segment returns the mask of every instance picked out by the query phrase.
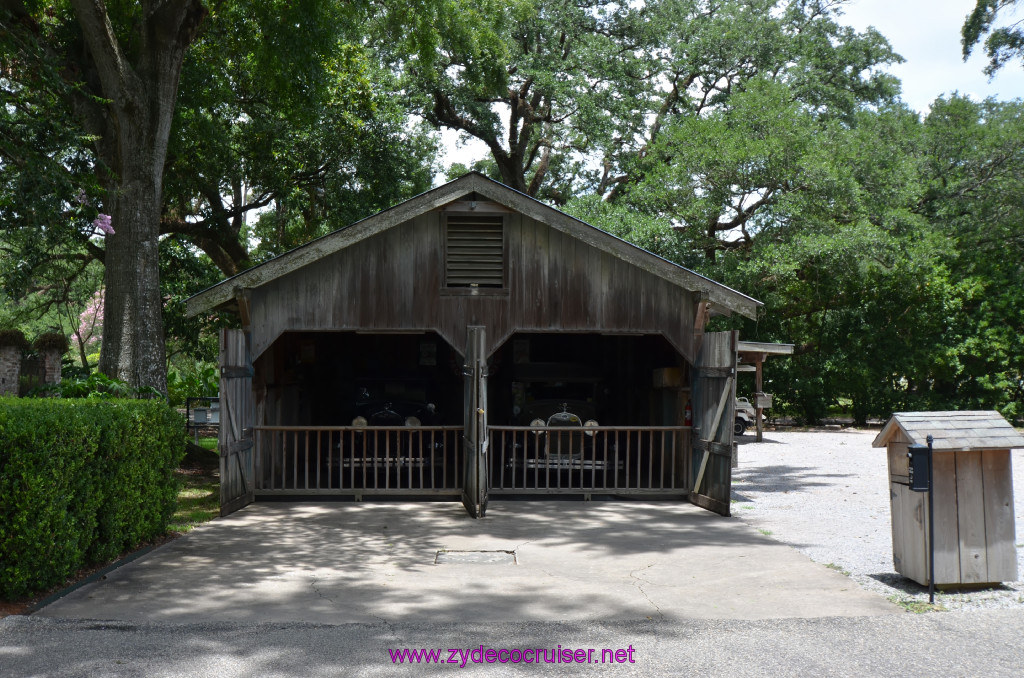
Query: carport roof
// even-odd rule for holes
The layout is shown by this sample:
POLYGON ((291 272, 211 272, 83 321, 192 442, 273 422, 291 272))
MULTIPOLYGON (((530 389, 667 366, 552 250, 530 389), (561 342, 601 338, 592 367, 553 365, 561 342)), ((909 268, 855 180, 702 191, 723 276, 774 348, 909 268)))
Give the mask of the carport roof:
POLYGON ((873 447, 885 447, 897 431, 902 431, 915 445, 927 445, 927 435, 933 435, 933 449, 948 451, 1024 448, 1024 438, 996 411, 936 411, 932 412, 903 412, 894 414, 872 442, 873 447))
POLYGON ((686 290, 708 296, 713 312, 729 315, 732 311, 755 320, 761 302, 623 240, 478 173, 472 172, 462 177, 303 245, 219 283, 189 298, 185 311, 189 317, 212 310, 226 308, 233 304, 240 291, 260 286, 331 254, 424 213, 444 206, 474 192, 575 238, 664 279, 686 290))

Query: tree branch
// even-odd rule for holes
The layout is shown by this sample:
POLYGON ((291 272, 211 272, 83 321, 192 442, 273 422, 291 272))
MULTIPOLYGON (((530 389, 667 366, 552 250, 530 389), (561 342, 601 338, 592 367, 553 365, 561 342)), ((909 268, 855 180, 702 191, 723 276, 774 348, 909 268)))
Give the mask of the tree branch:
POLYGON ((482 141, 487 145, 496 159, 508 161, 508 153, 502 147, 493 133, 480 127, 476 122, 465 116, 460 115, 447 95, 439 90, 435 90, 432 95, 434 102, 434 108, 428 114, 428 119, 437 126, 443 125, 454 129, 461 130, 482 141))
POLYGON ((135 74, 124 57, 110 21, 104 0, 70 0, 82 29, 82 33, 96 67, 104 92, 108 98, 120 101, 126 99, 131 100, 134 88, 130 84, 135 78, 135 74))

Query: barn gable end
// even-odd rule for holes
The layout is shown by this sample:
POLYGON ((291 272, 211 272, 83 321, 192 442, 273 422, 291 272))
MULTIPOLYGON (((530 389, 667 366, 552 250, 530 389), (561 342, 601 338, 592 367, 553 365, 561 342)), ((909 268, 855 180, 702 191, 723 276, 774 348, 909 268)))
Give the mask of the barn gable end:
MULTIPOLYGON (((382 277, 400 263, 436 263, 436 255, 444 250, 440 232, 426 234, 442 213, 467 211, 464 198, 471 197, 472 206, 489 213, 506 214, 507 233, 520 233, 524 241, 510 244, 508 265, 534 270, 541 276, 556 256, 568 257, 551 283, 545 300, 560 310, 567 299, 559 293, 559 284, 568 284, 578 276, 598 277, 597 268, 588 265, 602 264, 600 271, 606 294, 622 290, 623 313, 641 313, 646 291, 674 290, 680 299, 688 293, 707 300, 712 314, 738 313, 755 319, 760 302, 639 248, 474 172, 461 178, 303 246, 224 281, 190 298, 186 309, 190 317, 216 309, 233 308, 239 296, 311 266, 332 255, 349 250, 362 254, 387 255, 387 260, 372 259, 371 277, 357 287, 389 285, 382 277), (410 223, 415 225, 415 252, 403 253, 400 261, 392 253, 410 248, 410 242, 395 248, 394 237, 386 234, 397 227, 408 236, 410 223), (549 264, 535 268, 531 262, 538 256, 549 264), (668 283, 667 287, 652 281, 652 277, 668 283), (546 225, 546 229, 535 228, 531 222, 546 225), (366 240, 376 241, 365 247, 358 246, 366 240), (584 254, 574 253, 582 245, 584 254), (383 241, 374 238, 385 234, 383 241)), ((589 297, 579 304, 593 310, 594 304, 589 297)), ((562 325, 547 323, 547 329, 562 329, 562 325)), ((668 335, 677 334, 671 328, 662 330, 668 335)), ((577 319, 570 318, 570 325, 580 325, 577 319)), ((682 326, 678 336, 687 334, 682 326)), ((606 331, 619 331, 613 327, 606 327, 606 331)), ((475 307, 493 306, 485 303, 475 307)))
POLYGON ((364 331, 383 332, 435 331, 460 350, 466 324, 488 326, 488 355, 514 331, 550 332, 554 331, 638 334, 663 334, 679 352, 692 361, 692 332, 695 313, 694 296, 672 283, 518 212, 504 215, 505 282, 499 287, 449 287, 445 275, 445 211, 431 211, 364 239, 251 290, 252 353, 255 359, 284 331, 364 331))

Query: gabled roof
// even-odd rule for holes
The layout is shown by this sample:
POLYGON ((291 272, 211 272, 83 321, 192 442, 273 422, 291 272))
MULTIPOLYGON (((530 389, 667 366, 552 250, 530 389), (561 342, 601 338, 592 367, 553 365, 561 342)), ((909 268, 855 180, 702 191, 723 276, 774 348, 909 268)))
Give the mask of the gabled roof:
POLYGON ((933 435, 933 449, 951 451, 1024 448, 1024 438, 996 411, 942 411, 938 412, 914 412, 894 413, 872 443, 873 447, 884 447, 899 429, 916 445, 926 445, 928 434, 933 435))
POLYGON ((457 200, 468 193, 475 192, 666 280, 686 290, 706 295, 714 310, 727 314, 735 312, 755 320, 761 302, 629 243, 478 173, 473 172, 464 176, 297 248, 221 282, 191 297, 187 302, 186 312, 189 317, 232 304, 238 291, 258 287, 311 263, 422 214, 457 200))

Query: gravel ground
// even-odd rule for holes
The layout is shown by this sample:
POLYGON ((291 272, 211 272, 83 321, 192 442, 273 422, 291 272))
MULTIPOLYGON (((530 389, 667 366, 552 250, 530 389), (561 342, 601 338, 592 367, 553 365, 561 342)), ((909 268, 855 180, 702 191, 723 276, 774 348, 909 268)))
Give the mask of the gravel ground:
MULTIPOLYGON (((885 450, 870 447, 877 431, 847 429, 842 431, 806 432, 766 431, 763 443, 755 443, 752 435, 739 438, 739 468, 733 472, 733 514, 773 538, 796 548, 813 560, 847 574, 862 587, 881 594, 910 608, 928 601, 928 590, 894 572, 889 499, 885 450)), ((936 592, 936 603, 947 609, 1014 608, 1024 611, 1024 582, 1019 580, 1024 571, 1024 450, 1013 451, 1018 581, 980 590, 936 592)))

